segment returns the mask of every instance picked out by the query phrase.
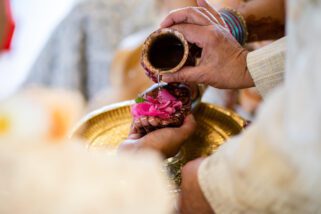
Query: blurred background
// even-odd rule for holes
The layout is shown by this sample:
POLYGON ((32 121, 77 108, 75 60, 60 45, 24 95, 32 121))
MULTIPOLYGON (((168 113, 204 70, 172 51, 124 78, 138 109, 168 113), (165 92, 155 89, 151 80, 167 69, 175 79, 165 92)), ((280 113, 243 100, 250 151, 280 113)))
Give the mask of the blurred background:
MULTIPOLYGON (((20 120, 21 115, 32 117, 37 112, 32 109, 41 108, 49 114, 48 124, 44 125, 39 122, 39 127, 52 127, 47 130, 49 136, 64 137, 77 120, 87 113, 106 105, 134 98, 152 84, 145 74, 140 65, 140 57, 143 42, 150 33, 157 29, 161 20, 169 11, 182 7, 196 5, 196 0, 128 0, 124 1, 114 0, 0 0, 0 136, 13 135, 12 130, 24 130, 16 127, 28 126, 25 120, 20 120), (17 102, 22 106, 29 106, 30 108, 17 108, 17 102)), ((246 118, 251 119, 255 114, 257 108, 261 102, 261 98, 255 89, 250 89, 238 91, 230 90, 221 90, 209 88, 202 99, 206 102, 214 103, 236 111, 246 118)), ((209 2, 219 7, 227 6, 236 8, 240 4, 240 0, 213 0, 209 2)), ((249 46, 250 51, 260 47, 266 43, 256 43, 249 46)))
MULTIPOLYGON (((101 168, 93 169, 90 164, 83 169, 76 168, 78 162, 68 162, 83 155, 74 150, 59 154, 64 148, 59 148, 52 156, 48 155, 52 150, 48 147, 24 146, 20 153, 21 145, 35 144, 48 145, 68 145, 68 135, 76 123, 89 112, 106 105, 134 98, 152 84, 141 67, 140 60, 142 45, 147 36, 158 28, 159 23, 169 11, 182 7, 196 5, 196 0, 47 0, 0 0, 0 152, 1 179, 12 181, 11 185, 3 184, 13 193, 19 190, 22 201, 28 198, 29 202, 21 203, 21 209, 28 210, 28 203, 32 204, 37 199, 36 204, 43 205, 45 210, 47 201, 41 196, 47 194, 45 187, 39 191, 39 197, 26 197, 31 189, 14 189, 20 178, 26 178, 24 187, 37 186, 44 181, 38 177, 51 174, 64 181, 65 172, 70 172, 70 182, 77 177, 78 170, 87 170, 95 174, 104 170, 101 168), (52 167, 54 173, 46 171, 51 160, 57 160, 52 167), (10 144, 19 146, 5 147, 10 144), (76 171, 69 171, 72 167, 76 171), (39 170, 35 174, 34 169, 39 170), (7 167, 10 165, 16 168, 7 167), (24 170, 25 165, 28 170, 24 170)), ((255 89, 236 91, 209 88, 202 100, 213 103, 236 111, 249 120, 253 117, 262 99, 255 89)), ((219 7, 236 7, 242 0, 210 0, 219 7)), ((52 188, 49 193, 56 191, 63 195, 59 190, 60 180, 46 185, 52 188)), ((78 194, 73 207, 78 209, 79 204, 86 205, 78 197, 86 194, 78 194)), ((13 209, 20 207, 11 206, 10 211, 3 212, 0 201, 0 213, 20 213, 13 209)), ((6 193, 0 185, 0 197, 10 200, 6 193)), ((257 43, 248 48, 252 50, 265 44, 257 43)), ((136 181, 143 183, 156 180, 145 178, 136 181)), ((90 163, 94 161, 84 158, 80 164, 90 163)), ((159 183, 160 190, 165 185, 162 179, 159 183)), ((78 185, 89 184, 87 180, 78 185)), ((82 175, 90 177, 90 172, 82 175)), ((104 176, 108 177, 108 169, 104 176)), ((88 191, 93 189, 88 185, 88 191)), ((11 202, 17 200, 14 196, 11 202)), ((152 213, 141 211, 137 213, 152 213)), ((102 189, 99 185, 94 188, 102 189)), ((73 192, 72 188, 66 191, 73 192)), ((146 201, 143 197, 142 202, 146 201)))
POLYGON ((76 0, 1 0, 0 23, 0 28, 7 30, 11 24, 15 24, 15 27, 13 35, 2 35, 0 42, 4 44, 5 37, 12 36, 11 45, 5 49, 2 47, 0 54, 0 99, 5 97, 11 94, 19 88, 29 73, 31 67, 55 28, 70 11, 75 4, 76 0))

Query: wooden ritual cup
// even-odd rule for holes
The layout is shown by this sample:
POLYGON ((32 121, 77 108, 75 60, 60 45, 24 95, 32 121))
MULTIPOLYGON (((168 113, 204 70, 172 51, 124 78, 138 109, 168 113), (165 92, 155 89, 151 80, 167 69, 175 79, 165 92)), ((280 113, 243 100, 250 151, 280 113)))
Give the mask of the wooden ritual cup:
POLYGON ((141 62, 142 65, 146 71, 148 76, 150 76, 155 82, 155 76, 167 73, 171 73, 179 71, 182 67, 187 66, 194 66, 197 64, 197 60, 201 55, 202 49, 193 44, 189 43, 185 38, 183 34, 178 31, 169 28, 165 28, 156 31, 151 34, 145 41, 143 46, 141 62))

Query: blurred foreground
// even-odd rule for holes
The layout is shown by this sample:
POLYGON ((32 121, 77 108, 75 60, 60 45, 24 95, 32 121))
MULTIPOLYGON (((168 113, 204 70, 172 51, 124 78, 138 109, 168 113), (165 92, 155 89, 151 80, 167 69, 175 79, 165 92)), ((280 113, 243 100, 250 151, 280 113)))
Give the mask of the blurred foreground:
POLYGON ((84 101, 78 93, 61 90, 53 90, 34 88, 19 93, 0 102, 0 213, 4 214, 21 213, 81 213, 85 214, 94 213, 170 213, 173 207, 174 198, 169 194, 169 183, 166 177, 162 172, 162 165, 160 159, 157 155, 147 153, 140 155, 121 154, 117 156, 111 156, 102 151, 96 151, 88 150, 86 143, 78 139, 68 139, 68 135, 74 124, 82 115, 85 109, 84 101))

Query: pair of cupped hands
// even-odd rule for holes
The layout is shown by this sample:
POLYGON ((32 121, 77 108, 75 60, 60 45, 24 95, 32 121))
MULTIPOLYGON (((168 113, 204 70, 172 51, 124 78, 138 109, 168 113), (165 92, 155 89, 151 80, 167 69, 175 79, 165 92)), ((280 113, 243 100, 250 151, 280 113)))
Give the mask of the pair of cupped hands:
MULTIPOLYGON (((255 86, 247 68, 246 60, 248 51, 241 46, 233 37, 230 33, 224 21, 216 10, 205 0, 197 0, 198 7, 190 7, 178 9, 171 12, 161 23, 160 28, 171 28, 181 32, 189 43, 195 44, 202 49, 202 54, 198 65, 194 67, 183 67, 180 71, 170 74, 163 75, 161 79, 165 82, 178 82, 194 84, 203 84, 222 89, 239 89, 255 86)), ((196 123, 192 115, 186 117, 183 125, 178 128, 166 128, 157 130, 143 136, 135 131, 135 124, 142 126, 156 126, 160 123, 159 119, 152 117, 143 117, 134 121, 132 127, 128 140, 123 143, 120 149, 144 149, 146 148, 158 151, 165 157, 170 157, 176 154, 179 150, 182 144, 195 130, 196 123)))
MULTIPOLYGON (((207 0, 197 0, 198 7, 191 7, 179 9, 171 12, 163 21, 160 26, 162 28, 171 28, 181 32, 185 37, 189 43, 192 43, 203 49, 200 61, 198 65, 194 67, 184 67, 179 71, 175 73, 163 75, 161 79, 165 82, 178 82, 194 84, 203 84, 222 89, 239 89, 255 86, 247 68, 246 60, 248 52, 236 41, 230 33, 224 21, 216 10, 208 4, 207 0)), ((184 141, 191 136, 196 128, 196 124, 194 116, 190 115, 186 117, 182 126, 177 128, 167 128, 159 129, 143 136, 136 132, 136 126, 158 126, 162 121, 154 117, 144 117, 134 120, 132 126, 128 139, 119 147, 121 151, 125 150, 134 151, 146 149, 157 151, 165 158, 171 157, 178 153, 184 141)), ((181 213, 213 213, 212 209, 205 198, 198 182, 198 168, 204 159, 197 159, 186 164, 182 170, 182 181, 179 207, 181 213)))

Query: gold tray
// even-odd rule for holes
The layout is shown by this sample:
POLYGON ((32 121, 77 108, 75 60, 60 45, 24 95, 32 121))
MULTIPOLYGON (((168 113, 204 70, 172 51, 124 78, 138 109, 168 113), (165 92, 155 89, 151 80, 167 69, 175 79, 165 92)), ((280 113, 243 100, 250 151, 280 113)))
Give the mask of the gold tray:
MULTIPOLYGON (((167 160, 167 164, 169 169, 170 175, 176 183, 180 183, 180 170, 182 165, 189 161, 203 156, 207 156, 211 154, 231 136, 239 134, 246 125, 246 121, 235 113, 212 104, 202 103, 194 110, 194 115, 198 125, 195 133, 184 145, 179 153, 174 157, 167 160)), ((127 137, 132 120, 130 112, 130 107, 135 101, 126 101, 124 102, 108 106, 91 113, 83 119, 73 131, 73 135, 83 138, 88 142, 90 148, 99 148, 115 150, 127 137)))

